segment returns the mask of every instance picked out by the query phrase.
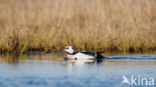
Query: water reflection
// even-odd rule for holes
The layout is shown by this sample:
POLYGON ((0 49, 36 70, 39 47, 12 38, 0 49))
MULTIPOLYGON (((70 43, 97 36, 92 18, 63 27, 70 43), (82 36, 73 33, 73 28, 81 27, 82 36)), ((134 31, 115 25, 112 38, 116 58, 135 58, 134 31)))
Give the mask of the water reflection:
POLYGON ((51 61, 53 61, 57 59, 63 57, 61 56, 65 56, 63 55, 59 56, 61 55, 49 54, 29 54, 25 55, 27 54, 23 55, 16 55, 10 54, 12 55, 7 54, 9 55, 5 54, 1 54, 0 57, 0 63, 15 64, 21 63, 25 63, 27 61, 36 61, 34 60, 42 61, 46 60, 51 61))
MULTIPOLYGON (((0 63, 4 63, 3 62, 10 64, 15 64, 19 63, 19 55, 0 55, 0 63)), ((22 56, 22 58, 23 58, 23 57, 22 56)))
POLYGON ((98 61, 96 60, 67 60, 68 63, 71 63, 77 65, 90 64, 94 64, 98 61))
POLYGON ((103 58, 96 60, 64 60, 65 54, 56 54, 58 55, 54 54, 30 54, 28 55, 0 55, 0 63, 15 64, 22 63, 26 63, 26 62, 28 63, 37 61, 41 63, 42 62, 44 62, 54 64, 58 63, 66 65, 66 64, 70 65, 69 64, 75 65, 74 64, 76 65, 91 64, 97 64, 114 65, 156 65, 156 55, 139 55, 133 56, 135 55, 125 56, 111 56, 104 58, 103 58))

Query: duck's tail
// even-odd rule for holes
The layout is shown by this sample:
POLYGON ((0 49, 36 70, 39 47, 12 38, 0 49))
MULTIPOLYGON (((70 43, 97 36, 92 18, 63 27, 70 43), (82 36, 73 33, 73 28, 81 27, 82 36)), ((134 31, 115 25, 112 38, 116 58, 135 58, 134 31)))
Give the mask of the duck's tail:
POLYGON ((99 58, 103 58, 105 57, 101 54, 104 52, 96 52, 98 60, 99 58))

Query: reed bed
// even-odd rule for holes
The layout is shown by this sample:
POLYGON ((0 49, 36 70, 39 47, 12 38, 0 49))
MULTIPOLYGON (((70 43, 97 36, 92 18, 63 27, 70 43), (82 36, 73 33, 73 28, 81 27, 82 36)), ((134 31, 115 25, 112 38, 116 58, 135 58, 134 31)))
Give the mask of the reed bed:
POLYGON ((35 50, 41 50, 46 51, 51 50, 55 50, 57 51, 63 49, 67 45, 71 45, 75 48, 79 50, 93 50, 112 51, 116 50, 123 51, 137 51, 141 50, 146 51, 153 49, 156 50, 156 0, 0 0, 0 51, 13 52, 23 52, 35 50))

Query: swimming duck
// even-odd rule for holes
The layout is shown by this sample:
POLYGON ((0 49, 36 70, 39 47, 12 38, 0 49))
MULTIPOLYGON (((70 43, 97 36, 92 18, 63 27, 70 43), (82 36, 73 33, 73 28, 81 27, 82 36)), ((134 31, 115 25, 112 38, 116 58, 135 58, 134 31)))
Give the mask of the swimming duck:
POLYGON ((88 60, 92 59, 103 58, 103 56, 99 54, 102 52, 97 52, 87 51, 83 51, 77 52, 71 47, 73 46, 66 46, 64 50, 68 55, 67 56, 68 59, 78 60, 76 59, 81 60, 88 60))

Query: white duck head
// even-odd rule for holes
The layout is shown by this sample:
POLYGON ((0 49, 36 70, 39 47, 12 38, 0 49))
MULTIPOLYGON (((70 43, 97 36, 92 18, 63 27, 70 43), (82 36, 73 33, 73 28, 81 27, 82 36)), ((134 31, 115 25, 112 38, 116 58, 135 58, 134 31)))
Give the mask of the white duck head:
POLYGON ((64 50, 66 52, 69 54, 74 54, 75 52, 75 50, 71 47, 73 46, 66 46, 64 50))

